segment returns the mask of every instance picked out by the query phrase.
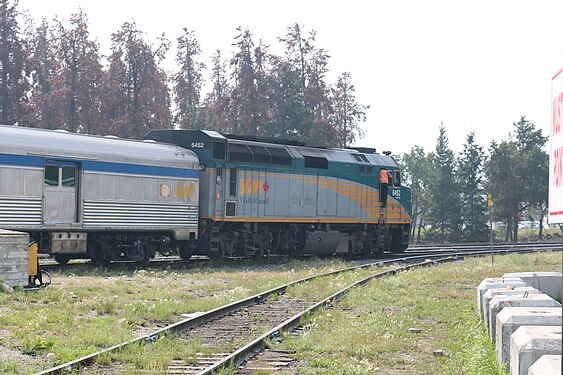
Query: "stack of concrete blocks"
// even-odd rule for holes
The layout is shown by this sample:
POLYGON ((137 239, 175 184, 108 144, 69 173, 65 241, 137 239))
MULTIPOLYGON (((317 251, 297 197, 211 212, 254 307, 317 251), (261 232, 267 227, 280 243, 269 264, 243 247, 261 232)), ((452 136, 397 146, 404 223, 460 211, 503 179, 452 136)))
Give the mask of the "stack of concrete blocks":
POLYGON ((561 298, 563 286, 562 274, 558 272, 526 272, 505 274, 502 278, 488 278, 483 280, 477 289, 478 305, 479 311, 491 338, 496 345, 497 359, 499 365, 505 365, 512 375, 543 374, 541 375, 561 374, 561 335, 562 315, 561 298))
POLYGON ((0 278, 3 282, 11 287, 28 285, 28 255, 29 235, 25 233, 4 230, 0 229, 0 278))

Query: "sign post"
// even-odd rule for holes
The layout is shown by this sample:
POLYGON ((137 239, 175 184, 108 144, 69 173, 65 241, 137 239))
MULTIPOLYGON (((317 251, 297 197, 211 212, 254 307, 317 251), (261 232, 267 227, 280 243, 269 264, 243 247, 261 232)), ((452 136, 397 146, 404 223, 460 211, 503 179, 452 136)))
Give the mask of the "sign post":
POLYGON ((492 194, 488 194, 487 204, 489 209, 490 229, 490 235, 491 253, 491 257, 493 265, 494 263, 494 247, 493 243, 494 243, 493 239, 494 239, 493 233, 492 218, 492 209, 493 203, 492 198, 492 194))
POLYGON ((549 224, 563 224, 563 68, 552 78, 552 121, 550 141, 549 189, 549 201, 548 205, 549 209, 548 220, 549 224))

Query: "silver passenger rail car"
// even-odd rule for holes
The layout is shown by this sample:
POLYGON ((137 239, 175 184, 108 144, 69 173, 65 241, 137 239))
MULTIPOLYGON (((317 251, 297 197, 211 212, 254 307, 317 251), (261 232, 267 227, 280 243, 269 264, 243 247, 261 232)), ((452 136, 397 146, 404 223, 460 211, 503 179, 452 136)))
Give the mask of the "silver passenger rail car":
POLYGON ((0 228, 28 232, 39 245, 39 252, 53 255, 58 262, 65 263, 72 258, 90 258, 97 263, 121 260, 145 261, 155 256, 156 251, 166 255, 186 252, 189 243, 198 239, 199 165, 197 156, 191 151, 172 145, 108 137, 92 136, 66 132, 0 125, 0 228))

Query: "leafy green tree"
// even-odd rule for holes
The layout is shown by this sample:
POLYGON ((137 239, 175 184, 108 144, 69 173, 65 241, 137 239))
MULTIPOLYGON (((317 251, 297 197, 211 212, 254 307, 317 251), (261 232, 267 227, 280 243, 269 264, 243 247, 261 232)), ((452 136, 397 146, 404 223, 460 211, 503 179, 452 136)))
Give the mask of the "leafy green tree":
POLYGON ((505 239, 507 241, 512 238, 513 203, 512 202, 517 201, 516 195, 518 189, 514 188, 518 182, 514 180, 516 166, 514 162, 516 158, 516 148, 514 143, 509 141, 504 141, 497 143, 492 141, 489 151, 490 156, 485 165, 486 180, 485 189, 492 195, 493 203, 493 219, 497 221, 501 221, 505 223, 507 229, 505 239))
POLYGON ((480 242, 488 240, 488 231, 486 210, 487 210, 483 185, 483 165, 485 158, 482 147, 475 144, 475 132, 470 132, 467 136, 463 151, 458 159, 457 176, 457 180, 460 186, 460 191, 462 223, 462 239, 466 242, 480 242))
POLYGON ((535 125, 522 116, 518 123, 513 123, 515 129, 508 141, 504 141, 499 144, 492 142, 490 152, 490 159, 486 166, 486 171, 488 179, 487 189, 493 194, 495 216, 500 220, 504 221, 507 227, 505 240, 518 242, 518 231, 519 223, 529 210, 535 207, 544 210, 547 205, 548 155, 543 151, 547 138, 542 135, 540 130, 536 130, 535 125))
POLYGON ((171 128, 170 97, 167 85, 167 76, 158 63, 164 59, 165 54, 169 47, 169 43, 162 35, 156 47, 144 40, 142 31, 138 30, 135 24, 126 22, 118 32, 112 34, 112 40, 111 53, 109 57, 109 68, 105 74, 104 85, 103 112, 107 114, 108 126, 104 133, 129 138, 141 138, 150 130, 158 128, 171 128))
POLYGON ((442 123, 439 129, 439 134, 435 151, 430 154, 430 170, 428 187, 429 191, 428 195, 429 201, 427 218, 429 223, 432 227, 433 232, 437 234, 436 240, 456 242, 461 239, 461 206, 459 196, 459 187, 455 178, 455 169, 456 161, 452 150, 450 148, 445 128, 442 123))
POLYGON ((404 179, 411 188, 411 197, 413 221, 411 236, 414 240, 416 232, 416 242, 420 244, 421 238, 421 232, 424 227, 425 221, 424 217, 428 210, 428 197, 429 189, 428 189, 430 173, 430 163, 429 156, 425 153, 424 148, 417 146, 413 146, 408 154, 404 154, 401 159, 401 164, 403 168, 403 175, 404 179))
MULTIPOLYGON (((547 207, 548 191, 549 169, 549 155, 544 151, 544 147, 547 141, 547 137, 543 137, 541 129, 536 129, 534 124, 522 117, 516 125, 517 130, 515 136, 518 150, 523 160, 521 173, 528 182, 526 194, 529 207, 534 207, 540 210, 539 216, 543 217, 546 213, 547 207)), ((542 220, 540 220, 540 229, 542 226, 542 220)))
POLYGON ((16 123, 24 117, 24 113, 25 103, 27 99, 26 95, 29 87, 27 79, 27 52, 23 41, 20 37, 20 30, 17 19, 19 15, 17 8, 19 1, 15 0, 11 6, 9 0, 0 0, 0 123, 11 125, 16 123))
POLYGON ((206 126, 202 118, 202 111, 200 105, 201 88, 203 83, 202 70, 205 69, 205 64, 199 61, 198 57, 201 52, 200 46, 195 37, 194 32, 184 28, 183 33, 177 40, 178 45, 176 57, 176 61, 179 66, 179 70, 173 75, 174 91, 174 98, 177 108, 175 117, 175 121, 181 128, 188 129, 192 128, 201 129, 206 126))
POLYGON ((271 97, 270 106, 272 113, 272 120, 267 124, 265 124, 264 134, 270 136, 304 140, 310 133, 312 126, 313 118, 311 112, 305 105, 303 97, 304 95, 301 84, 301 76, 299 72, 295 70, 287 63, 280 61, 275 64, 275 69, 271 75, 271 79, 275 88, 272 93, 271 97))

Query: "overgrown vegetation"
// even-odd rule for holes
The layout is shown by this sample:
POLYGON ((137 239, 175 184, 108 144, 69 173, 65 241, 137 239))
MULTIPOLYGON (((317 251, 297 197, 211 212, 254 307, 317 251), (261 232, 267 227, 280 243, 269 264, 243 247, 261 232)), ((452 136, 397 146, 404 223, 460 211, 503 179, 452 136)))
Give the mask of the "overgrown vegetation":
POLYGON ((169 75, 162 66, 172 42, 163 35, 152 43, 134 22, 125 22, 102 43, 112 41, 109 56, 102 56, 98 43, 90 34, 88 18, 84 10, 77 10, 66 22, 59 18, 38 23, 26 18, 24 9, 19 9, 18 1, 0 0, 0 76, 5 77, 0 95, 0 123, 102 135, 110 134, 130 138, 140 139, 150 130, 160 128, 208 129, 235 134, 254 134, 291 138, 317 145, 348 146, 364 134, 359 125, 366 120, 365 112, 368 106, 358 103, 355 97, 355 91, 350 72, 341 72, 333 83, 328 81, 330 56, 326 50, 317 46, 316 33, 297 24, 289 25, 285 34, 275 38, 282 52, 276 53, 259 38, 254 37, 249 29, 238 28, 233 31, 233 51, 223 55, 218 49, 206 64, 202 58, 200 45, 193 30, 177 30, 175 68, 169 75), (206 65, 210 66, 211 77, 204 77, 206 65), (210 92, 201 92, 207 86, 210 92))
POLYGON ((438 374, 503 374, 502 370, 497 368, 493 348, 476 311, 475 288, 484 277, 500 276, 507 272, 530 271, 560 271, 562 263, 562 253, 546 253, 497 257, 493 266, 488 258, 468 259, 462 262, 406 272, 370 282, 366 287, 355 289, 334 308, 325 310, 303 322, 307 332, 298 338, 288 337, 283 345, 286 349, 297 350, 296 358, 303 364, 298 372, 306 374, 371 374, 375 373, 438 374), (420 328, 420 333, 410 333, 408 328, 420 328))
MULTIPOLYGON (((34 371, 56 363, 63 363, 124 341, 152 332, 162 326, 182 319, 182 314, 206 311, 308 275, 346 267, 346 263, 338 260, 297 260, 291 261, 282 259, 273 264, 260 264, 244 263, 237 265, 227 262, 218 262, 215 267, 204 266, 177 270, 110 270, 88 266, 68 268, 72 273, 53 273, 53 282, 49 288, 36 292, 25 292, 18 290, 12 294, 0 294, 0 351, 5 348, 14 359, 1 357, 0 368, 4 373, 18 373, 34 371)), ((188 355, 198 348, 197 342, 180 351, 169 347, 166 340, 158 344, 167 351, 188 355)), ((156 359, 140 356, 133 362, 146 361, 140 368, 152 368, 156 359)))
MULTIPOLYGON (((394 372, 440 374, 460 373, 465 374, 503 373, 496 367, 493 351, 477 315, 475 304, 475 288, 484 277, 499 276, 506 272, 537 270, 561 270, 562 253, 545 253, 496 257, 494 266, 490 264, 490 258, 468 259, 464 262, 413 271, 371 282, 365 287, 355 289, 335 307, 311 316, 303 324, 306 328, 305 334, 297 338, 288 337, 281 345, 296 350, 300 374, 365 374, 394 372), (413 327, 422 329, 419 335, 408 331, 413 327), (434 356, 434 350, 443 350, 443 356, 434 356)), ((339 260, 281 260, 274 264, 250 265, 222 262, 213 267, 198 267, 176 270, 112 270, 90 267, 72 267, 73 274, 54 274, 53 284, 41 292, 0 294, 0 353, 0 372, 16 374, 27 373, 68 361, 130 339, 153 332, 160 326, 182 319, 181 314, 207 310, 308 275, 346 267, 346 263, 339 260)), ((120 352, 107 354, 97 361, 95 369, 103 372, 104 366, 112 362, 122 363, 122 373, 129 373, 165 370, 171 360, 195 361, 196 354, 208 351, 197 341, 177 341, 171 334, 141 348, 126 348, 120 352)), ((379 269, 352 272, 290 288, 286 293, 309 300, 321 299, 379 269)), ((257 332, 266 328, 257 318, 252 329, 257 332)))
POLYGON ((413 218, 415 224, 412 228, 411 238, 418 243, 424 240, 427 243, 460 242, 486 242, 489 238, 488 194, 491 195, 493 205, 492 210, 492 221, 502 223, 503 229, 495 232, 497 240, 519 242, 519 230, 523 222, 537 224, 537 235, 540 240, 544 237, 544 229, 547 216, 548 155, 544 150, 547 139, 535 125, 523 116, 514 125, 513 131, 507 140, 491 142, 488 153, 484 153, 483 148, 477 144, 475 132, 468 133, 462 154, 456 155, 450 148, 444 125, 440 126, 435 150, 427 153, 423 148, 416 146, 412 147, 410 152, 401 157, 401 162, 406 178, 412 189, 413 218))

